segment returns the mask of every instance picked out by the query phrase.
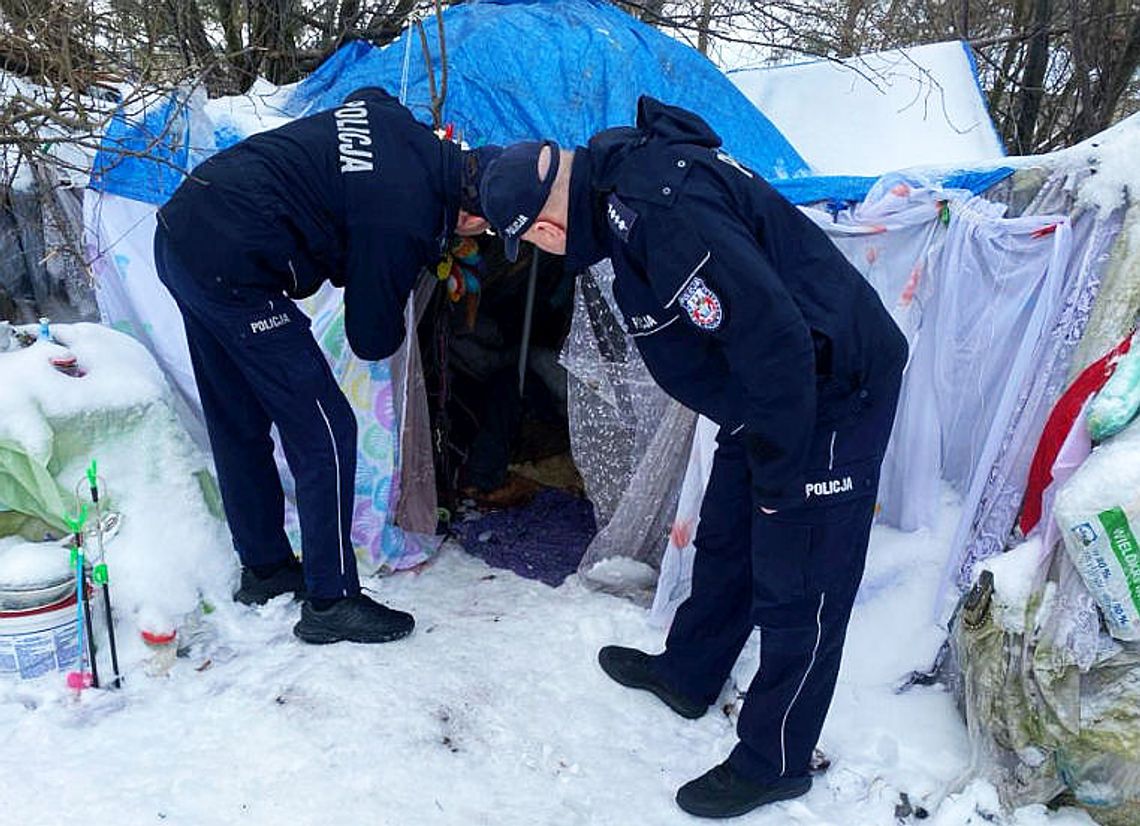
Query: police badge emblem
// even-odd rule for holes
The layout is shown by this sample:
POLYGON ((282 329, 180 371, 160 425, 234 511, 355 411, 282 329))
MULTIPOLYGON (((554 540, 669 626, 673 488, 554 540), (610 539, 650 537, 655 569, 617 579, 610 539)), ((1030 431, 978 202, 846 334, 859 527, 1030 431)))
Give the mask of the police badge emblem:
POLYGON ((723 320, 723 309, 721 301, 714 291, 698 276, 693 276, 682 291, 679 298, 681 306, 685 309, 691 321, 700 328, 706 330, 714 330, 720 327, 723 320))

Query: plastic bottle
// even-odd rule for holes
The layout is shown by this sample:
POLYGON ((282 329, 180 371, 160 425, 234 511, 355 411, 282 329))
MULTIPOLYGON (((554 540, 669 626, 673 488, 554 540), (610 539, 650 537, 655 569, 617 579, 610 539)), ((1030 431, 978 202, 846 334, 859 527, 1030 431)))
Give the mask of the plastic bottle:
POLYGON ((146 673, 153 677, 166 676, 173 666, 176 659, 178 646, 176 629, 158 631, 142 630, 141 636, 148 649, 149 654, 145 667, 146 673))
POLYGON ((39 317, 39 340, 46 341, 51 341, 51 336, 49 322, 49 317, 39 317))

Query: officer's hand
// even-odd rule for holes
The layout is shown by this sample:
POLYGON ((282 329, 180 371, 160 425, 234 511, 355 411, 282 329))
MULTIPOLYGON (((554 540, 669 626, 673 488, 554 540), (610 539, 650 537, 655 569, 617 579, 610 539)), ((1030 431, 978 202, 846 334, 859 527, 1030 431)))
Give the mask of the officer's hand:
POLYGON ((771 509, 761 506, 760 509, 763 514, 769 515, 777 513, 776 509, 771 509))

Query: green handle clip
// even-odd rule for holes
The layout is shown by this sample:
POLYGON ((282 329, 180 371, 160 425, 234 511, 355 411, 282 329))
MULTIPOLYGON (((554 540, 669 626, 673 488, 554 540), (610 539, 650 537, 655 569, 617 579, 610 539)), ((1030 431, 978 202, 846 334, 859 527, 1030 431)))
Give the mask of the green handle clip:
POLYGON ((81 534, 83 530, 87 517, 87 506, 85 504, 81 506, 79 514, 74 518, 65 515, 63 519, 72 533, 81 534))
POLYGON ((109 581, 108 576, 108 572, 106 564, 101 563, 93 567, 92 574, 93 582, 98 585, 107 585, 109 581))

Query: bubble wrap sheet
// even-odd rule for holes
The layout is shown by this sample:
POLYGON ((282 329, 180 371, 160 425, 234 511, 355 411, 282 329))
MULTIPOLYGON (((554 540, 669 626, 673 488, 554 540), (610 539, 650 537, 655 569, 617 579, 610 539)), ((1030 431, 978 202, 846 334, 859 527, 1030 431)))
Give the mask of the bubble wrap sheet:
POLYGON ((587 585, 650 604, 688 458, 696 414, 671 399, 655 384, 624 327, 612 293, 614 272, 606 260, 578 278, 572 327, 559 359, 569 374, 568 410, 572 453, 593 505, 599 530, 584 555, 578 572, 587 585))

